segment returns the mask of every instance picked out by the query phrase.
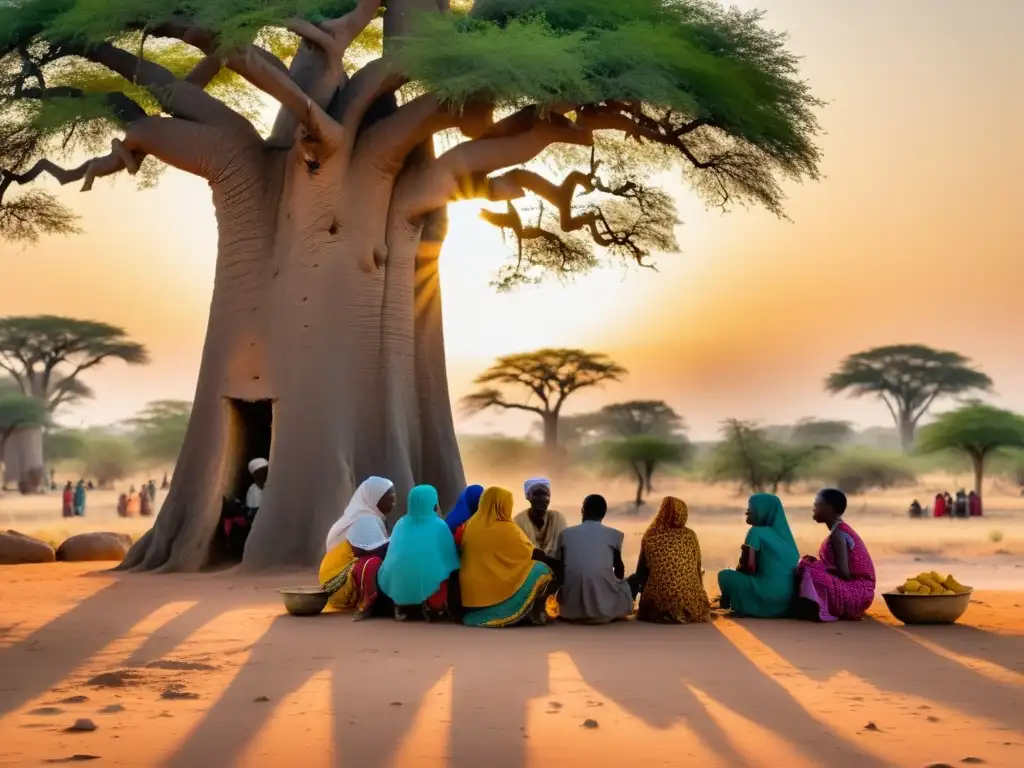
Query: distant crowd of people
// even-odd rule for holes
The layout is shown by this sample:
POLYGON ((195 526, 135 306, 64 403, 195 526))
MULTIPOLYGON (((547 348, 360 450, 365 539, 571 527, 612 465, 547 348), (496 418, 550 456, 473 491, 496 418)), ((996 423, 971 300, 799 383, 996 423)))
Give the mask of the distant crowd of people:
POLYGON ((929 509, 922 506, 916 498, 912 501, 908 513, 911 518, 934 517, 966 518, 971 517, 979 517, 983 514, 981 497, 973 490, 968 493, 963 489, 959 489, 955 498, 947 491, 936 494, 933 507, 929 509))
MULTIPOLYGON (((150 479, 138 492, 132 484, 127 492, 119 495, 117 513, 120 517, 151 516, 156 507, 157 486, 154 479, 150 479)), ((62 517, 85 517, 88 492, 96 489, 92 480, 79 479, 77 482, 67 481, 62 492, 62 517)), ((161 487, 166 490, 169 486, 169 480, 165 473, 161 487)))

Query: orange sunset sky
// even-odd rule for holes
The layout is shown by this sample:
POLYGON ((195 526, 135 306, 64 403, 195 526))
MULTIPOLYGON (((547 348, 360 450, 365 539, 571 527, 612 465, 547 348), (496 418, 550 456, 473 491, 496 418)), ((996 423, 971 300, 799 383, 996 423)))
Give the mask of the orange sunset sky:
MULTIPOLYGON (((710 211, 677 184, 680 252, 658 257, 659 273, 613 266, 570 284, 551 282, 499 296, 487 285, 507 252, 497 232, 478 220, 473 203, 456 204, 442 263, 446 337, 453 399, 469 391, 472 376, 498 354, 563 344, 607 351, 632 372, 626 382, 578 398, 575 411, 630 397, 664 398, 685 415, 695 438, 711 437, 722 419, 735 416, 781 422, 814 415, 852 419, 862 425, 889 423, 883 404, 827 396, 821 381, 845 354, 879 343, 920 342, 951 348, 970 356, 995 380, 999 404, 1024 411, 1024 362, 1020 356, 1024 284, 1020 263, 1024 250, 1024 107, 1020 82, 1024 69, 1024 0, 737 0, 738 6, 764 8, 771 27, 788 30, 815 93, 830 103, 822 113, 823 180, 789 189, 788 223, 758 210, 710 211)), ((154 363, 142 369, 113 364, 87 376, 99 397, 63 418, 68 425, 103 423, 128 417, 150 399, 191 399, 201 351, 212 281, 216 234, 208 188, 200 181, 169 171, 157 189, 139 192, 129 178, 99 181, 92 193, 61 192, 83 217, 84 235, 47 239, 28 249, 0 242, 0 314, 58 313, 118 323, 150 348, 154 363)), ((530 422, 522 417, 482 415, 460 422, 462 430, 526 432, 530 422)))

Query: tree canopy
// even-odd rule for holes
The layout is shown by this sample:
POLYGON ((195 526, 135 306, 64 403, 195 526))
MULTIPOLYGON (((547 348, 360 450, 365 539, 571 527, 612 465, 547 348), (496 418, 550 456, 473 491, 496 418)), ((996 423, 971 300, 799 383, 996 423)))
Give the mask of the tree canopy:
POLYGON ((899 430, 904 451, 913 448, 914 432, 920 419, 939 397, 960 395, 972 391, 988 391, 992 385, 991 378, 972 366, 970 359, 954 351, 939 350, 923 345, 908 344, 877 347, 851 355, 844 360, 839 369, 828 377, 825 384, 827 391, 834 393, 849 392, 853 397, 876 396, 885 403, 899 430))
POLYGON ((918 450, 927 453, 954 450, 964 453, 971 459, 975 473, 975 491, 981 495, 986 460, 995 452, 1002 449, 1024 448, 1024 416, 979 402, 973 402, 953 411, 939 415, 934 422, 923 427, 918 438, 918 450))
POLYGON ((627 475, 637 482, 635 505, 639 508, 644 502, 645 495, 653 492, 653 477, 657 471, 667 465, 682 465, 692 456, 692 445, 682 437, 672 439, 656 433, 635 433, 629 436, 610 441, 605 444, 606 458, 614 471, 627 475))
POLYGON ((194 158, 182 148, 182 138, 225 133, 272 148, 293 144, 287 128, 298 123, 306 129, 306 147, 345 144, 344 132, 365 118, 374 99, 396 93, 399 106, 381 128, 404 153, 424 138, 447 133, 449 147, 414 186, 412 213, 423 213, 461 196, 504 203, 484 216, 512 237, 517 257, 497 282, 507 287, 550 271, 573 274, 597 264, 594 248, 645 265, 653 252, 675 250, 675 208, 670 198, 650 182, 654 174, 676 165, 692 188, 714 205, 757 203, 782 216, 783 181, 818 178, 817 109, 822 105, 799 75, 798 58, 786 48, 786 36, 765 28, 761 12, 727 9, 707 0, 488 0, 452 3, 449 12, 410 14, 408 8, 446 8, 449 2, 390 2, 384 16, 414 15, 391 37, 374 20, 381 0, 212 0, 203 4, 166 0, 25 0, 0 5, 0 235, 22 241, 77 229, 76 217, 47 190, 28 186, 45 174, 62 184, 81 182, 89 190, 96 178, 126 170, 150 182, 164 162, 205 177, 222 172, 219 158, 194 158), (300 50, 324 52, 333 64, 314 79, 286 67, 300 50), (272 130, 257 124, 262 90, 284 106, 272 130), (350 83, 355 99, 331 102, 335 89, 350 83), (72 168, 59 165, 84 153, 97 156, 72 168))
POLYGON ((855 432, 851 423, 847 421, 826 420, 807 418, 796 423, 793 427, 790 436, 790 441, 797 444, 837 446, 848 442, 854 437, 855 432))
POLYGON ((104 323, 50 315, 0 318, 0 367, 14 379, 23 394, 45 401, 50 413, 60 406, 93 396, 92 390, 78 378, 80 374, 111 359, 118 359, 130 364, 146 364, 149 358, 145 347, 129 339, 124 329, 104 323))
POLYGON ((17 430, 26 428, 43 426, 48 421, 48 413, 45 404, 34 398, 18 394, 0 394, 0 452, 11 434, 17 430))
POLYGON ((741 490, 756 492, 777 492, 780 487, 787 487, 799 478, 801 472, 807 469, 828 448, 820 445, 798 445, 779 442, 769 438, 763 428, 753 422, 734 419, 725 421, 722 427, 722 440, 712 449, 708 475, 711 482, 735 482, 741 490))
POLYGON ((495 364, 477 376, 474 382, 481 388, 464 398, 463 404, 467 411, 476 412, 491 408, 526 411, 541 416, 544 422, 546 447, 550 449, 557 447, 557 420, 568 397, 581 389, 598 386, 608 381, 620 381, 628 372, 603 353, 594 353, 577 349, 547 348, 530 353, 521 353, 499 357, 495 364), (512 399, 507 390, 515 390, 522 399, 512 399))
POLYGON ((184 441, 193 405, 188 401, 163 400, 149 403, 130 423, 133 428, 133 437, 139 456, 146 459, 162 462, 174 462, 178 456, 184 441))

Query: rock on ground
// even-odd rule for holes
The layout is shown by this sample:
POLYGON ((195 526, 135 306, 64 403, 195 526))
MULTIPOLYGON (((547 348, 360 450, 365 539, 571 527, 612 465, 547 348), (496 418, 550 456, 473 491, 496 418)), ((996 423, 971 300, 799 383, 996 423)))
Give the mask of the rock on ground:
POLYGON ((0 565, 10 565, 54 562, 57 557, 52 547, 47 543, 12 530, 0 532, 0 565))
POLYGON ((127 534, 108 532, 92 532, 72 536, 62 543, 56 553, 56 560, 71 562, 102 561, 122 561, 132 544, 131 539, 127 534))

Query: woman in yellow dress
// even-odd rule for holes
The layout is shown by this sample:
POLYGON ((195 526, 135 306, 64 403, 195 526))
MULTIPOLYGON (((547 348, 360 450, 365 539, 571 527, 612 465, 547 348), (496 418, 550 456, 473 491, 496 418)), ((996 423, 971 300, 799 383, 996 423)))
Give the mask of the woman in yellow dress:
POLYGON ((386 552, 388 537, 385 519, 395 506, 396 495, 393 483, 385 478, 369 477, 360 484, 342 515, 329 531, 326 542, 326 554, 322 561, 319 572, 320 583, 329 596, 329 605, 341 611, 355 610, 354 620, 360 620, 371 615, 379 596, 375 577, 386 552))
POLYGON ((514 500, 511 491, 491 486, 483 493, 476 513, 467 522, 463 535, 459 578, 464 615, 463 622, 466 626, 489 627, 504 627, 524 623, 543 625, 548 621, 545 606, 553 577, 548 556, 533 545, 512 518, 514 500))

